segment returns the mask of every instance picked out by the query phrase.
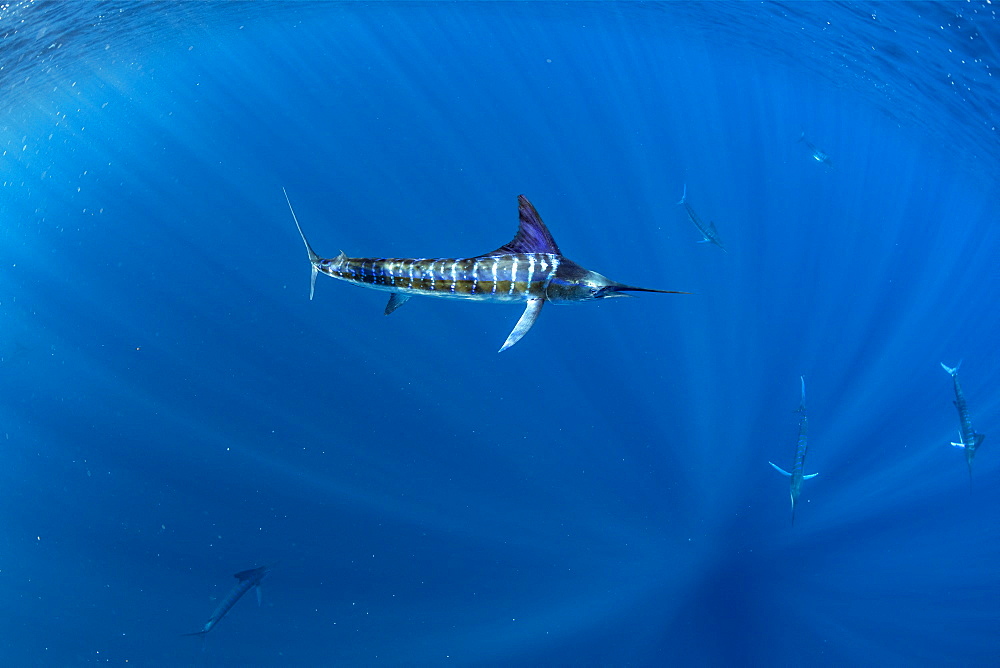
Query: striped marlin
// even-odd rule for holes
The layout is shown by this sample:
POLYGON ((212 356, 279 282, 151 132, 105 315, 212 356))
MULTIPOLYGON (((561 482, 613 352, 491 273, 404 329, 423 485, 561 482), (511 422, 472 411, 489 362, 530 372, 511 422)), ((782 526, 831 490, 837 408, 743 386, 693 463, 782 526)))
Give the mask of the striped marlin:
POLYGON ((807 430, 808 426, 808 420, 804 403, 805 397, 804 376, 800 376, 801 386, 801 394, 800 405, 796 412, 800 412, 798 443, 795 459, 791 474, 771 462, 768 463, 776 470, 790 479, 790 492, 792 515, 792 522, 794 524, 796 504, 801 491, 802 481, 816 477, 818 473, 803 475, 804 463, 808 446, 807 430))
POLYGON ((685 183, 682 197, 677 205, 683 205, 690 220, 702 235, 704 238, 697 243, 705 243, 710 242, 716 245, 725 252, 729 253, 721 241, 717 232, 714 222, 710 222, 707 227, 686 200, 686 185, 685 183))
POLYGON ((971 485, 973 461, 976 451, 985 438, 984 434, 976 433, 972 426, 967 404, 958 378, 958 372, 961 362, 954 368, 950 368, 941 362, 941 365, 948 374, 952 376, 955 396, 954 404, 958 411, 960 420, 959 431, 960 442, 951 442, 951 445, 964 449, 968 467, 971 485))
POLYGON ((342 252, 335 258, 323 258, 314 252, 305 235, 285 191, 285 197, 307 252, 311 267, 310 300, 313 296, 316 276, 320 273, 363 287, 390 292, 385 314, 390 314, 415 295, 504 303, 526 303, 525 310, 501 348, 500 353, 517 343, 530 329, 538 317, 545 302, 560 304, 627 296, 625 292, 689 293, 636 287, 612 281, 599 273, 587 270, 562 255, 555 241, 534 207, 525 196, 519 195, 519 230, 510 242, 491 252, 467 258, 351 258, 342 252))
POLYGON ((802 142, 806 145, 810 152, 811 157, 817 161, 830 167, 832 167, 832 161, 828 154, 818 148, 805 137, 805 132, 803 131, 797 141, 802 142))
POLYGON ((238 582, 221 603, 217 607, 201 630, 193 633, 183 634, 189 636, 203 636, 213 629, 226 615, 242 596, 252 589, 256 588, 259 606, 261 601, 261 595, 259 586, 261 581, 271 569, 270 565, 239 572, 234 575, 238 582))

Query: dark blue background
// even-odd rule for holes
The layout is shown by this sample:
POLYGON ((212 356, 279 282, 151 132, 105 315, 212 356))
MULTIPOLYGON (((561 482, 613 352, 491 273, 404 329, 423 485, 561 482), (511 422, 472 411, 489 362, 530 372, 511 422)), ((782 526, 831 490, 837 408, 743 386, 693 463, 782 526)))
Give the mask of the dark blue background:
POLYGON ((4 24, 0 175, 0 458, 0 660, 6 665, 573 665, 994 665, 1000 652, 998 258, 997 21, 989 4, 397 4, 16 5, 0 12, 4 24), (496 354, 520 308, 417 298, 386 319, 383 295, 319 278, 315 301, 308 301, 308 263, 281 193, 284 185, 316 250, 325 255, 448 257, 482 253, 508 241, 516 229, 516 194, 531 197, 567 257, 624 283, 693 292, 546 310, 530 334, 509 352, 496 354), (178 635, 199 629, 240 570, 277 560, 258 610, 250 595, 201 644, 178 635), (789 522, 787 482, 766 463, 792 464, 801 374, 807 378, 812 448, 796 525, 789 522), (948 445, 958 427, 950 380, 938 364, 958 362, 976 428, 987 435, 969 485, 962 453, 948 445), (686 182, 691 206, 716 225, 730 253, 703 243, 676 203, 686 182), (802 132, 833 159, 823 166, 796 140, 802 132))

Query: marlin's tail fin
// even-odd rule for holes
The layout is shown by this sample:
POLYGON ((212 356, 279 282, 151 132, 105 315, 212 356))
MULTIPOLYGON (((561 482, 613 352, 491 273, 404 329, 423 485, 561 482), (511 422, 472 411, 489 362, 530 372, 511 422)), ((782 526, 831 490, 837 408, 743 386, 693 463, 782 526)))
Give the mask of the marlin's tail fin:
POLYGON ((684 204, 686 200, 686 182, 683 187, 683 191, 682 198, 676 203, 679 205, 684 204))
POLYGON ((949 375, 954 376, 956 375, 961 365, 961 360, 954 368, 950 368, 943 363, 944 362, 940 363, 942 367, 949 375))
POLYGON ((287 193, 283 187, 282 189, 284 194, 294 221, 306 248, 311 266, 310 293, 310 300, 313 300, 316 277, 318 272, 317 264, 321 259, 313 250, 302 230, 287 193))

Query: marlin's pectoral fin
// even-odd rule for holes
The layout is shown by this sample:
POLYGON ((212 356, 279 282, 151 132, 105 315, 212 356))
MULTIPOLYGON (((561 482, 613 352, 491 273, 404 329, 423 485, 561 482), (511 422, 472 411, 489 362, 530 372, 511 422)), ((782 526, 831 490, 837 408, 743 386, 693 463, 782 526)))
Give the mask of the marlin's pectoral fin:
POLYGON ((262 604, 262 593, 260 585, 259 584, 255 587, 258 606, 259 608, 262 604))
POLYGON ((387 305, 386 305, 384 314, 389 315, 409 300, 412 295, 397 293, 392 293, 389 298, 387 305))
POLYGON ((530 330, 540 313, 544 302, 544 298, 534 298, 527 301, 526 308, 510 334, 499 351, 502 352, 515 344, 530 330))
POLYGON ((814 473, 814 474, 805 475, 803 476, 803 480, 808 480, 814 478, 819 475, 818 473, 814 473))
POLYGON ((965 444, 964 443, 960 443, 952 442, 950 444, 953 446, 963 448, 965 448, 965 444))
POLYGON ((768 463, 777 471, 787 477, 791 477, 791 473, 787 472, 778 466, 771 462, 768 463))

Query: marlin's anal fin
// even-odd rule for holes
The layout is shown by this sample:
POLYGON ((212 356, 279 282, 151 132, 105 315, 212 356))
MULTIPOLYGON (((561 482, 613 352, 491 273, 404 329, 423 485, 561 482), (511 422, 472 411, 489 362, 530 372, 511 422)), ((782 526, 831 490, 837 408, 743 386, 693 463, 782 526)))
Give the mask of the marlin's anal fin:
POLYGON ((768 462, 775 470, 787 477, 791 477, 791 474, 778 466, 771 462, 768 462))
POLYGON ((392 293, 385 308, 385 315, 389 315, 409 300, 412 295, 397 293, 392 293))
POLYGON ((530 329, 537 319, 544 303, 544 298, 534 298, 527 301, 526 308, 505 342, 499 351, 502 352, 517 343, 530 329))

